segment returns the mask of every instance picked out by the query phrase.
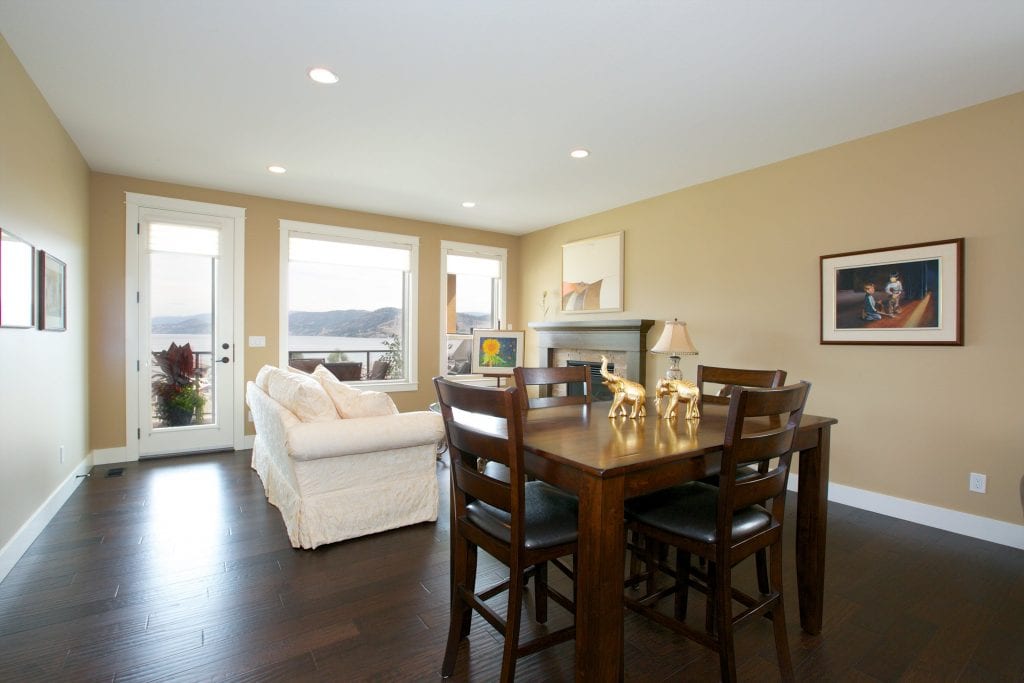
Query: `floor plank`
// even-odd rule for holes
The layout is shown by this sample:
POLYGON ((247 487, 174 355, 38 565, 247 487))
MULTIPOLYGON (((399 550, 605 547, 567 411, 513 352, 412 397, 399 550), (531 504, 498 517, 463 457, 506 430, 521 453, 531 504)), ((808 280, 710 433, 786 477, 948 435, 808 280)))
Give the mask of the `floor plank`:
MULTIPOLYGON (((278 511, 267 503, 246 452, 159 459, 127 464, 122 478, 105 478, 106 467, 95 468, 0 585, 0 681, 425 681, 437 679, 448 626, 448 469, 438 463, 443 510, 437 524, 422 524, 307 551, 291 549, 278 511)), ((1024 552, 834 504, 830 506, 824 630, 818 637, 800 632, 791 559, 787 564, 787 620, 796 676, 800 681, 1024 681, 1024 552)), ((717 658, 699 646, 630 612, 625 615, 627 681, 718 680, 717 658)), ((489 681, 497 679, 502 639, 477 616, 468 642, 460 651, 453 681, 489 681)), ((763 619, 741 630, 737 637, 738 671, 742 681, 778 679, 770 622, 763 619)), ((575 661, 571 642, 519 661, 518 681, 571 681, 575 661)), ((554 606, 546 627, 524 618, 526 636, 569 623, 572 617, 554 606)), ((480 585, 506 576, 503 566, 483 555, 480 562, 480 585)), ((736 582, 753 584, 753 571, 742 566, 736 582)), ((691 614, 700 615, 703 598, 694 595, 691 614)), ((789 522, 785 542, 792 545, 794 525, 789 522)), ((529 595, 523 608, 532 615, 529 595)))

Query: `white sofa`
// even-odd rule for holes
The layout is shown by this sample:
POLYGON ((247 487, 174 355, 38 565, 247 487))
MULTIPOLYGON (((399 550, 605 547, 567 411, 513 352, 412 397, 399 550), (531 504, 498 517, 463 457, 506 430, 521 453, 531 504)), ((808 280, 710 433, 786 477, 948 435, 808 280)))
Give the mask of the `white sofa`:
POLYGON ((280 509, 292 546, 307 548, 426 521, 437 521, 438 489, 435 467, 436 445, 445 436, 441 416, 428 411, 399 413, 387 395, 379 392, 362 392, 341 383, 322 366, 311 375, 265 366, 247 388, 247 401, 257 430, 251 464, 262 480, 269 502, 280 509))

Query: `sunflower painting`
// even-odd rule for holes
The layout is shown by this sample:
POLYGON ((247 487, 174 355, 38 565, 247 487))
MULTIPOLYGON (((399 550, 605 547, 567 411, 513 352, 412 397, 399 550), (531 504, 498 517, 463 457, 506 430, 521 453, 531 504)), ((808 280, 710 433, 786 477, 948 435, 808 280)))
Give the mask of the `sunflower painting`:
POLYGON ((488 374, 511 374, 513 368, 522 363, 523 332, 517 332, 501 330, 475 330, 474 335, 474 341, 473 372, 488 374))

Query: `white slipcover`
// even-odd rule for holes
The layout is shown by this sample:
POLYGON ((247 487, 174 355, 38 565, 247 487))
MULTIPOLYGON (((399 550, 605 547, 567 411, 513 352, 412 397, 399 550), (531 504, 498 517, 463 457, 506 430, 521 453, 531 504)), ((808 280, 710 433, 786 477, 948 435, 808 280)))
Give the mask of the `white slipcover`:
POLYGON ((246 397, 257 431, 251 464, 262 480, 269 502, 280 509, 292 546, 308 548, 425 521, 437 521, 438 491, 435 464, 436 445, 444 433, 441 416, 427 411, 384 416, 303 422, 254 383, 248 382, 246 397))

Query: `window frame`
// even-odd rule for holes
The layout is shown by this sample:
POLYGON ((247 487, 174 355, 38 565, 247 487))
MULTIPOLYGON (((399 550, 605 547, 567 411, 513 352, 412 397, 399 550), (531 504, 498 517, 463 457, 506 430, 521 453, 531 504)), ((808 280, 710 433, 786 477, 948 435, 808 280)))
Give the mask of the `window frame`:
POLYGON ((281 219, 280 224, 279 311, 280 367, 288 367, 288 331, 290 238, 304 236, 315 238, 319 236, 335 241, 391 248, 405 249, 409 251, 410 263, 405 285, 403 308, 403 339, 405 378, 397 380, 364 380, 350 382, 360 388, 391 392, 418 391, 418 346, 417 342, 419 255, 420 238, 416 236, 281 219))
POLYGON ((447 340, 451 338, 472 340, 472 335, 448 334, 447 329, 447 260, 449 255, 453 255, 492 259, 499 261, 499 271, 500 285, 493 294, 493 305, 497 322, 500 326, 502 320, 507 320, 506 310, 508 285, 507 268, 508 252, 506 248, 487 245, 442 240, 440 248, 440 275, 439 279, 440 306, 439 327, 440 333, 439 348, 439 374, 448 378, 477 376, 471 373, 456 375, 447 375, 447 340))

